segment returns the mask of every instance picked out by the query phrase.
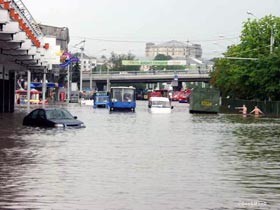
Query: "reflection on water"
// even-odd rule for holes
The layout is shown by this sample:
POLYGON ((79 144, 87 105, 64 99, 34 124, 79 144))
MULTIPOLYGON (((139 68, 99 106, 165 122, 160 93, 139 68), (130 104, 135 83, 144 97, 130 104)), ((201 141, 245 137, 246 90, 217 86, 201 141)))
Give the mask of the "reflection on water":
POLYGON ((86 129, 71 129, 67 130, 32 128, 25 127, 21 125, 25 110, 19 110, 14 114, 0 114, 0 209, 88 209, 151 210, 158 209, 162 210, 177 209, 275 209, 279 208, 280 192, 280 140, 279 119, 257 118, 252 117, 244 118, 238 115, 190 115, 186 104, 173 103, 175 107, 172 114, 148 114, 146 102, 140 101, 137 105, 136 113, 110 113, 105 109, 99 109, 71 104, 68 108, 71 113, 79 117, 86 125, 86 129))

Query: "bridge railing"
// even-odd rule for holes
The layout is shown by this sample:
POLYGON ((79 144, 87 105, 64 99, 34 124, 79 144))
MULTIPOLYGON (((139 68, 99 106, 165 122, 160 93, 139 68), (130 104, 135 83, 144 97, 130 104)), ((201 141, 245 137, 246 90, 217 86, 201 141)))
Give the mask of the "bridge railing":
MULTIPOLYGON (((107 75, 108 73, 111 75, 118 76, 124 76, 147 75, 179 75, 198 74, 205 74, 209 75, 210 72, 207 70, 165 70, 167 71, 161 70, 154 70, 150 71, 116 71, 102 72, 93 72, 92 74, 97 76, 100 75, 107 75)), ((89 71, 88 73, 90 73, 89 71)))

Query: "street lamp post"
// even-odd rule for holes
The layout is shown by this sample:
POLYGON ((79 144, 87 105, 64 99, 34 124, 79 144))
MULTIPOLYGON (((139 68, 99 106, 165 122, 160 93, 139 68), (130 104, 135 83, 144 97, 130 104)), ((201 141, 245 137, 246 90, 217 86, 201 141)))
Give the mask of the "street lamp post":
POLYGON ((80 48, 81 50, 81 61, 80 76, 80 92, 82 92, 83 88, 83 78, 84 64, 83 58, 84 54, 83 56, 84 53, 83 52, 84 50, 85 40, 82 42, 84 43, 82 47, 80 48))
POLYGON ((70 101, 70 65, 68 65, 67 70, 67 103, 71 102, 70 101))
MULTIPOLYGON (((273 28, 271 25, 267 24, 270 28, 271 29, 270 40, 270 54, 274 53, 273 52, 274 39, 273 28)), ((257 19, 258 19, 252 12, 248 11, 247 10, 247 14, 252 16, 256 18, 257 19)))
POLYGON ((93 70, 90 66, 90 90, 92 90, 92 77, 93 71, 92 73, 93 70))

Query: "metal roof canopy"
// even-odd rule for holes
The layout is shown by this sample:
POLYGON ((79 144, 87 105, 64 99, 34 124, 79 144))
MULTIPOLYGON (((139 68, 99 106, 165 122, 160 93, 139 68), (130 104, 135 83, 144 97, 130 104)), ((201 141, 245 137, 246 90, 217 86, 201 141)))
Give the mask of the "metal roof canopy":
MULTIPOLYGON (((17 13, 20 19, 31 29, 35 36, 39 37, 43 35, 41 31, 36 22, 25 6, 21 0, 12 0, 8 3, 11 5, 7 8, 2 4, 0 4, 0 63, 5 65, 9 65, 8 69, 10 69, 11 65, 21 71, 30 69, 37 69, 41 71, 47 68, 47 65, 43 66, 44 61, 42 53, 34 48, 36 48, 27 35, 22 29, 19 25, 18 21, 12 19, 11 12, 13 10, 17 13)), ((4 4, 9 2, 8 1, 4 1, 4 4)))

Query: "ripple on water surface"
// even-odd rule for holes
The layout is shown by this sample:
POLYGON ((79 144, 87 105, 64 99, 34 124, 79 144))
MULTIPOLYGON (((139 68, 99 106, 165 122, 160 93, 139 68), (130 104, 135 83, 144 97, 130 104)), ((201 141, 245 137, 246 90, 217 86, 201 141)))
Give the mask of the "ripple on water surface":
POLYGON ((279 209, 280 191, 280 152, 279 127, 280 123, 279 119, 255 118, 244 118, 238 115, 190 115, 186 104, 174 103, 175 108, 171 114, 150 114, 147 109, 147 101, 138 101, 136 113, 110 113, 105 109, 98 109, 72 104, 66 108, 86 124, 86 129, 56 129, 28 128, 21 125, 25 111, 18 110, 15 114, 0 114, 0 123, 0 204, 0 208, 21 209, 35 208, 44 209, 123 209, 150 210, 159 209, 163 210, 178 209, 279 209))

